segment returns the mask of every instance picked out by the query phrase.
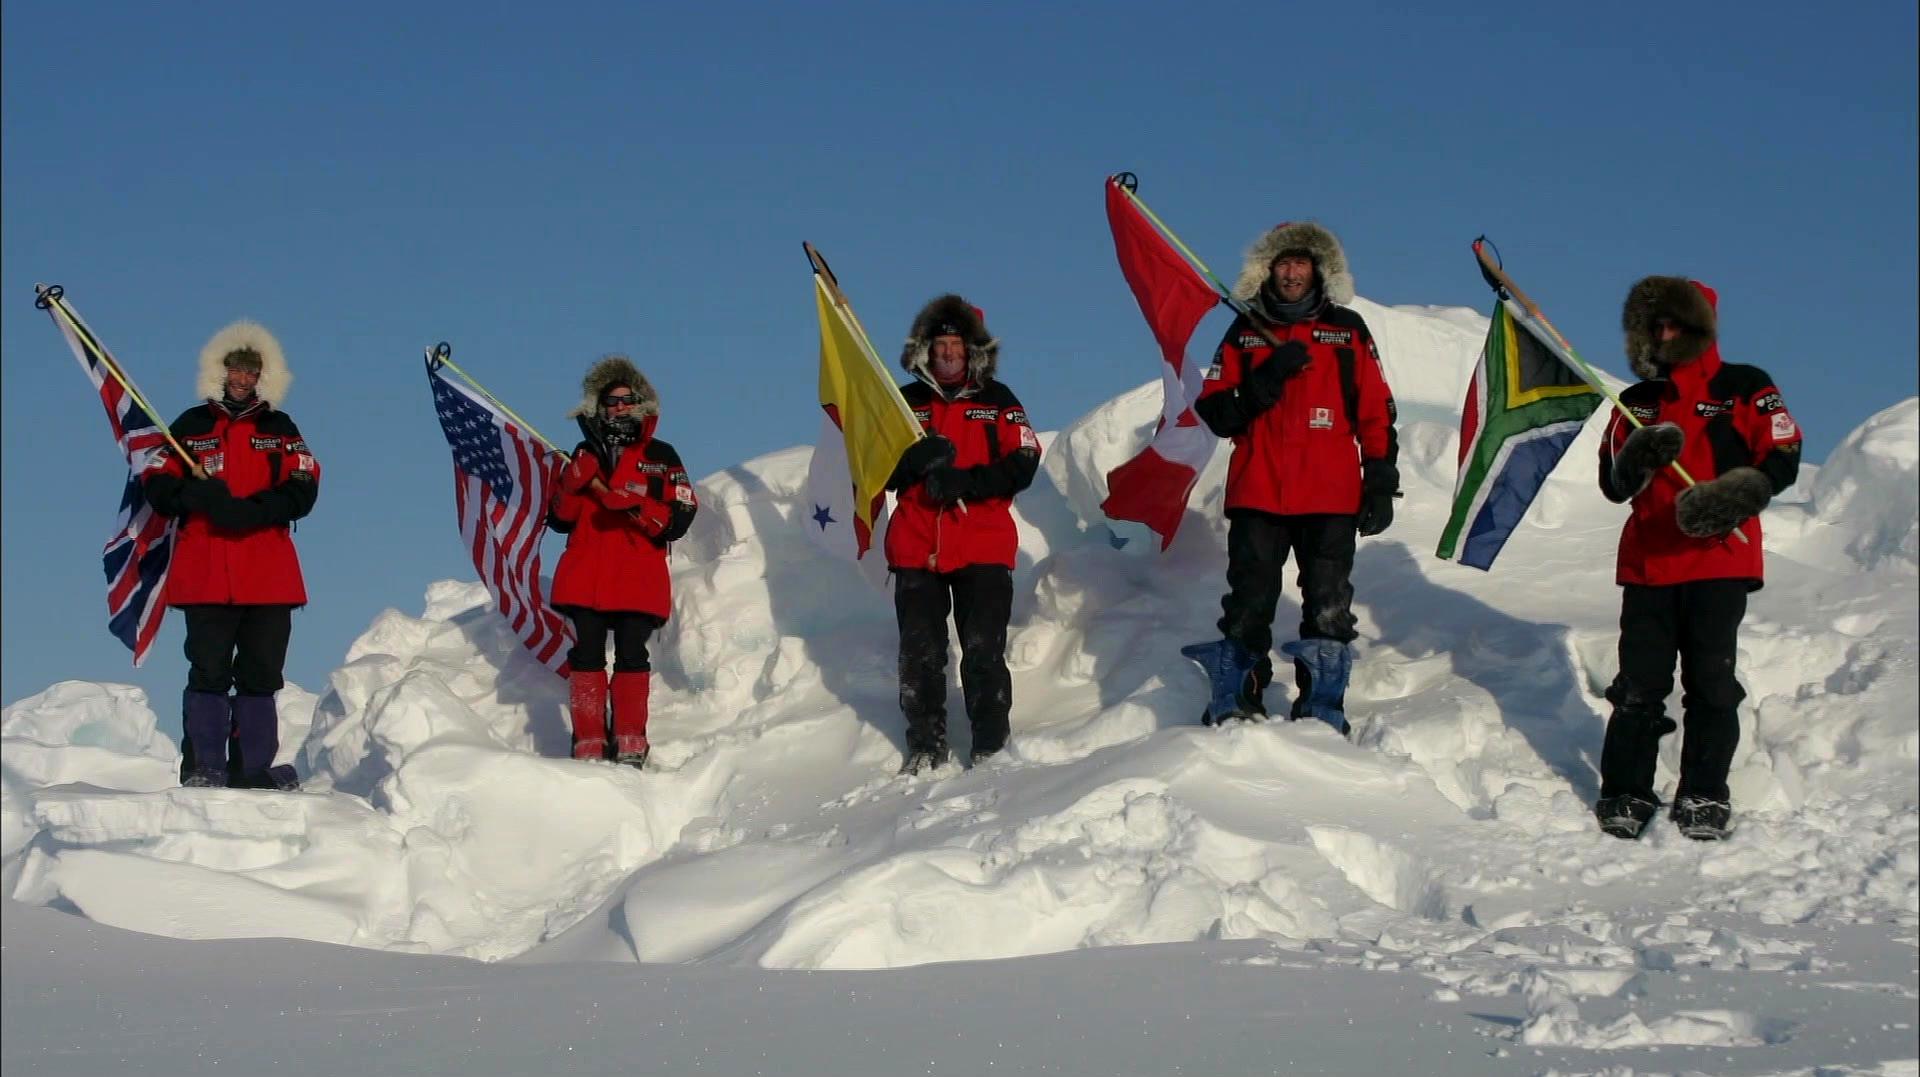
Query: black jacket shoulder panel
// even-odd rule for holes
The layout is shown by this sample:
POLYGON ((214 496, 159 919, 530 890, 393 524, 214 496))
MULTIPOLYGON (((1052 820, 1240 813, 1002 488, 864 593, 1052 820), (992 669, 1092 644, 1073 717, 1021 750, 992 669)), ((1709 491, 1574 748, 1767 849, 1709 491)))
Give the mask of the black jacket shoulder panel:
POLYGON ((1772 378, 1762 369, 1756 366, 1741 364, 1724 364, 1709 383, 1709 391, 1716 396, 1748 398, 1756 393, 1775 386, 1772 378))
POLYGON ((203 403, 188 409, 179 416, 169 428, 171 433, 177 438, 203 435, 212 432, 216 422, 215 411, 211 404, 203 403))
POLYGON ((1661 402, 1663 381, 1643 381, 1634 384, 1621 391, 1620 398, 1623 403, 1656 406, 1661 402))
POLYGON ((275 434, 285 436, 298 436, 300 432, 297 426, 286 412, 269 409, 256 422, 256 427, 262 434, 275 434))
POLYGON ((1361 314, 1351 308, 1335 304, 1327 304, 1318 320, 1324 324, 1337 327, 1355 329, 1370 338, 1370 329, 1361 314))
POLYGON ((670 443, 658 438, 648 439, 645 450, 646 459, 658 463, 681 466, 683 461, 670 443))

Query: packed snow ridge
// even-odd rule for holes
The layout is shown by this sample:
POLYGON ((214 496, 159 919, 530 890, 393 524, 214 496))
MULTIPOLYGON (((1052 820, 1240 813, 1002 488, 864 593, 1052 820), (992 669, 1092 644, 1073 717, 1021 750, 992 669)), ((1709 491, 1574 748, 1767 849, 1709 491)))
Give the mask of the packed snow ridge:
MULTIPOLYGON (((1616 638, 1612 554, 1623 513, 1593 489, 1594 420, 1490 575, 1432 558, 1454 482, 1458 404, 1486 325, 1475 312, 1361 303, 1401 403, 1405 502, 1393 530, 1362 545, 1355 572, 1362 635, 1350 702, 1352 742, 1313 722, 1200 728, 1205 685, 1178 646, 1213 637, 1224 566, 1223 444, 1202 479, 1171 551, 1099 513, 1105 473, 1145 444, 1159 411, 1156 382, 1113 399, 1051 436, 1041 479, 1016 502, 1023 536, 1009 652, 1016 692, 1011 750, 979 769, 895 778, 901 747, 890 596, 809 542, 805 447, 767 455, 704 478, 700 519, 673 552, 676 615, 655 649, 654 754, 646 771, 567 760, 564 683, 524 655, 476 582, 435 583, 417 616, 391 609, 377 617, 318 696, 290 686, 280 697, 285 752, 308 782, 299 794, 177 789, 177 754, 139 689, 68 681, 6 708, 0 787, 0 882, 13 897, 125 928, 181 938, 293 937, 390 950, 502 959, 718 962, 780 968, 879 968, 1196 939, 1258 939, 1322 962, 1422 970, 1441 992, 1525 995, 1529 1019, 1512 1036, 1531 1045, 1766 1044, 1793 1035, 1764 1016, 1722 1009, 1583 1020, 1577 999, 1633 1000, 1649 977, 1687 968, 1809 970, 1823 961, 1789 927, 1876 922, 1909 947, 1920 934, 1916 489, 1920 401, 1904 400, 1872 418, 1765 514, 1770 573, 1741 634, 1742 742, 1732 778, 1738 830, 1722 844, 1689 843, 1663 824, 1632 845, 1599 835, 1589 817, 1616 638)), ((1668 738, 1661 780, 1670 791, 1679 738, 1668 738)), ((1298 617, 1289 593, 1275 622, 1282 632, 1298 617)))

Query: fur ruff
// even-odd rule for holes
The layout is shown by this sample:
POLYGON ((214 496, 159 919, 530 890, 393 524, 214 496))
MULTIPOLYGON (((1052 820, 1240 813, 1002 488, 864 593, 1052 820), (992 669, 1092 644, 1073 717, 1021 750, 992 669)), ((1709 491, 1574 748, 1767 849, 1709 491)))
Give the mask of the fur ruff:
POLYGON ((1717 339, 1717 313, 1712 302, 1699 283, 1677 276, 1647 276, 1633 285, 1622 307, 1622 327, 1625 334, 1625 350, 1634 373, 1646 381, 1667 377, 1667 369, 1698 359, 1717 339), (1661 318, 1671 319, 1681 330, 1678 336, 1664 343, 1657 339, 1655 323, 1661 318))
POLYGON ((1233 289, 1234 297, 1242 301, 1251 301, 1270 277, 1272 262, 1287 250, 1305 250, 1313 259, 1319 276, 1324 297, 1330 302, 1342 305, 1350 304, 1355 295, 1353 278, 1344 251, 1336 237, 1328 230, 1314 222, 1286 222, 1266 232, 1247 249, 1241 273, 1233 289))
POLYGON ((239 320, 219 330, 202 349, 199 358, 196 390, 200 398, 217 402, 224 396, 226 374, 225 357, 233 351, 248 349, 260 354, 261 371, 254 395, 271 407, 279 408, 283 405, 293 380, 280 344, 264 326, 249 320, 239 320))
POLYGON ((636 418, 657 415, 659 411, 659 402, 657 393, 648 380, 628 357, 617 354, 610 354, 601 358, 589 369, 582 382, 582 396, 578 407, 569 413, 570 418, 599 418, 599 399, 604 392, 616 385, 625 385, 631 389, 639 400, 633 414, 636 418))
POLYGON ((987 330, 982 311, 957 294, 948 293, 937 297, 925 305, 914 319, 900 357, 900 364, 907 372, 930 383, 934 380, 928 366, 930 348, 936 327, 943 324, 959 327, 967 346, 969 376, 974 383, 982 383, 995 376, 1000 343, 987 330))

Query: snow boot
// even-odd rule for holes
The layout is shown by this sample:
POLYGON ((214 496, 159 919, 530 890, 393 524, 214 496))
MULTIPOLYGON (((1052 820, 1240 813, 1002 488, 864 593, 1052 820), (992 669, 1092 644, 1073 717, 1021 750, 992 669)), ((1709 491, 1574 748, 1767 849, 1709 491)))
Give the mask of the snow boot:
POLYGON ((949 752, 944 748, 936 749, 915 749, 908 752, 898 773, 902 776, 916 776, 937 770, 947 762, 949 752))
POLYGON ((1344 694, 1351 675, 1353 652, 1349 645, 1335 639, 1310 638, 1284 643, 1279 650, 1296 661, 1299 694, 1292 708, 1292 718, 1314 717, 1326 722, 1345 737, 1351 728, 1344 713, 1344 694))
POLYGON ((184 741, 182 786, 192 788, 224 788, 228 786, 228 743, 233 730, 231 702, 226 694, 187 689, 183 697, 183 717, 184 741))
POLYGON ((1599 799, 1593 809, 1603 833, 1625 840, 1634 840, 1641 836, 1645 827, 1658 811, 1659 802, 1634 794, 1622 794, 1599 799))
POLYGON ((1264 715, 1264 709, 1259 702, 1259 687, 1255 673, 1256 658, 1236 640, 1225 638, 1213 642, 1182 647, 1181 654, 1201 666, 1209 680, 1209 699, 1203 721, 1206 725, 1217 725, 1230 720, 1256 718, 1264 715))
POLYGON ((242 695, 234 696, 231 707, 235 742, 239 759, 239 788, 272 789, 277 787, 276 779, 270 772, 279 747, 277 710, 274 697, 270 695, 242 695))
POLYGON ((572 757, 577 760, 604 760, 607 755, 607 717, 608 681, 604 671, 573 671, 569 678, 570 692, 569 702, 572 726, 572 757))
POLYGON ((646 735, 649 713, 650 672, 614 672, 611 684, 613 711, 613 745, 615 762, 637 768, 643 767, 649 753, 649 745, 646 735))
POLYGON ((1687 795, 1677 797, 1670 813, 1672 820, 1683 835, 1696 841, 1712 841, 1725 839, 1730 834, 1730 803, 1704 797, 1687 795))

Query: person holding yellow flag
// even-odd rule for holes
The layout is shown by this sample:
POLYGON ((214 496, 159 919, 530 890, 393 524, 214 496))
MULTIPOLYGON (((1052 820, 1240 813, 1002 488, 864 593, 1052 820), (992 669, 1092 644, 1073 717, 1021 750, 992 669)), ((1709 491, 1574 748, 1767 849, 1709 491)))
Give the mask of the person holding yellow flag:
POLYGON ((996 378, 999 343, 987 330, 982 312, 957 294, 945 294, 930 301, 915 318, 899 361, 914 380, 900 390, 927 436, 904 451, 887 485, 899 495, 884 538, 900 633, 899 702, 907 722, 907 753, 900 773, 919 774, 947 762, 946 711, 949 612, 958 628, 962 652, 960 672, 972 737, 971 765, 1000 752, 1009 736, 1012 686, 1005 654, 1018 537, 1010 500, 1031 484, 1040 462, 1040 444, 1017 397, 996 378))

